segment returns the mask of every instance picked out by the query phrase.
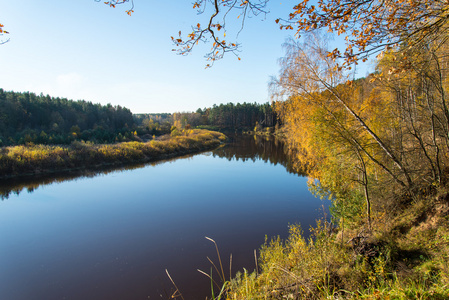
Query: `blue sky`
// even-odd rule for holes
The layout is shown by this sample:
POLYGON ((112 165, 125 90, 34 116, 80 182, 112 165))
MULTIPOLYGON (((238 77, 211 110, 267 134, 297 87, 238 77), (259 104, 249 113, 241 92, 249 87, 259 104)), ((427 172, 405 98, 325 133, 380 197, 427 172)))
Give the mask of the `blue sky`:
MULTIPOLYGON (((190 32, 190 26, 202 21, 207 16, 198 16, 190 0, 155 1, 135 0, 135 11, 131 17, 124 12, 129 8, 123 5, 114 9, 93 0, 48 0, 44 1, 26 0, 0 2, 0 21, 9 32, 10 42, 0 46, 0 88, 20 92, 27 91, 78 100, 82 99, 96 103, 120 105, 130 108, 133 113, 146 113, 191 111, 221 103, 235 102, 270 102, 268 86, 271 76, 277 75, 279 67, 277 61, 283 55, 282 44, 290 32, 280 31, 274 21, 278 17, 287 16, 294 3, 290 1, 283 3, 270 1, 270 14, 265 17, 255 17, 246 21, 245 27, 236 40, 242 44, 241 62, 231 55, 216 63, 212 68, 205 69, 204 54, 210 49, 210 45, 199 45, 189 56, 180 56, 171 51, 174 47, 170 38, 179 31, 190 32)), ((226 38, 233 39, 238 29, 229 27, 226 38)))

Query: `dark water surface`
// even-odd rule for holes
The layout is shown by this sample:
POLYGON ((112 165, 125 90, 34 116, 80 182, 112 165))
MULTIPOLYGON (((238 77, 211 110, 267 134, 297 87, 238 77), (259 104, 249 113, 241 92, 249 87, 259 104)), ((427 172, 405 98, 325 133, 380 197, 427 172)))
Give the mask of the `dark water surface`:
POLYGON ((16 300, 27 299, 49 300, 56 299, 168 299, 174 289, 165 272, 167 268, 185 299, 203 299, 210 294, 210 280, 196 270, 201 269, 209 274, 211 266, 206 257, 218 262, 214 244, 206 240, 205 235, 212 238, 218 243, 227 274, 229 269, 229 256, 233 256, 232 273, 243 268, 252 271, 255 267, 253 252, 263 244, 266 236, 287 236, 289 224, 300 223, 306 229, 322 216, 322 201, 314 198, 307 189, 307 178, 289 172, 289 162, 283 151, 283 146, 280 142, 247 136, 234 138, 234 142, 214 151, 156 164, 100 173, 93 176, 76 177, 72 175, 30 181, 25 183, 2 182, 0 189, 4 199, 0 203, 0 299, 16 300))

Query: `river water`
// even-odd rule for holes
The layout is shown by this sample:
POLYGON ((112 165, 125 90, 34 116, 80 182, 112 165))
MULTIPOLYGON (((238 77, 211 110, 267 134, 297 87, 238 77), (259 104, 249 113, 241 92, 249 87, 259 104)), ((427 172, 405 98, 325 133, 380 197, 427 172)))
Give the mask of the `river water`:
POLYGON ((245 268, 250 271, 255 269, 254 253, 264 242, 266 237, 287 237, 289 224, 300 223, 305 230, 323 215, 323 208, 329 204, 311 196, 307 186, 307 178, 292 172, 282 143, 271 138, 257 138, 250 136, 236 136, 227 145, 213 151, 157 163, 87 174, 69 174, 55 178, 33 179, 26 182, 1 182, 0 187, 2 198, 0 202, 0 299, 16 300, 27 299, 47 300, 60 299, 169 299, 176 290, 166 274, 167 269, 185 299, 204 299, 210 295, 210 280, 196 269, 210 273, 212 266, 207 257, 219 265, 214 244, 204 237, 209 237, 217 241, 227 278, 230 270, 230 255, 232 254, 231 273, 245 268))

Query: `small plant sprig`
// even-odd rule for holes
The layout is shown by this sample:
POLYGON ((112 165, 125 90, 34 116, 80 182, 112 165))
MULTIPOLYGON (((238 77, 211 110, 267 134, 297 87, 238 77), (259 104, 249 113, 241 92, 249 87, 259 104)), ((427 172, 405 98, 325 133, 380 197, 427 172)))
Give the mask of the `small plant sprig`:
MULTIPOLYGON (((210 275, 203 271, 198 269, 197 271, 206 276, 211 280, 211 291, 213 300, 219 300, 223 298, 228 290, 231 278, 228 280, 226 280, 223 266, 222 262, 221 257, 217 243, 212 239, 208 237, 204 237, 208 240, 214 243, 218 258, 219 262, 220 269, 218 269, 215 263, 208 257, 207 258, 214 268, 220 278, 221 284, 217 283, 213 278, 213 269, 211 268, 210 275), (215 296, 214 285, 220 289, 218 296, 215 296)), ((230 256, 230 263, 229 276, 232 277, 232 253, 230 256)))

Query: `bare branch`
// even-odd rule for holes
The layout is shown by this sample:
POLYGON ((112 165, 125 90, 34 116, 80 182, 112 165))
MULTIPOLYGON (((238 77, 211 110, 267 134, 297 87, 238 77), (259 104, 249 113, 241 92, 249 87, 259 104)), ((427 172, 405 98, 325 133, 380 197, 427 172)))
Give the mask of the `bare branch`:
POLYGON ((245 19, 253 16, 257 16, 261 14, 266 14, 265 8, 268 0, 247 1, 245 0, 199 0, 193 4, 193 9, 197 8, 199 14, 205 13, 207 8, 205 4, 209 1, 213 6, 207 26, 202 27, 200 23, 192 27, 192 32, 188 34, 184 39, 180 33, 178 38, 171 37, 177 49, 178 54, 183 55, 189 54, 195 46, 200 43, 207 43, 210 39, 212 43, 211 50, 204 56, 209 63, 205 67, 211 67, 215 61, 223 58, 226 53, 232 53, 240 60, 239 54, 241 45, 234 41, 226 41, 226 22, 230 12, 233 11, 238 11, 237 17, 241 23, 241 27, 240 32, 244 26, 245 19), (222 29, 224 38, 220 38, 216 33, 222 29), (216 19, 222 14, 221 20, 216 19))

